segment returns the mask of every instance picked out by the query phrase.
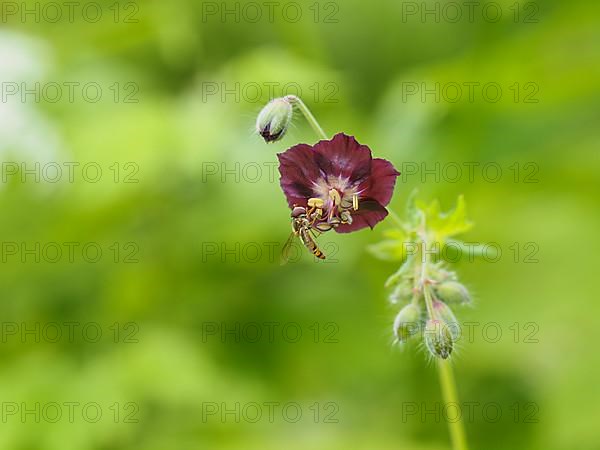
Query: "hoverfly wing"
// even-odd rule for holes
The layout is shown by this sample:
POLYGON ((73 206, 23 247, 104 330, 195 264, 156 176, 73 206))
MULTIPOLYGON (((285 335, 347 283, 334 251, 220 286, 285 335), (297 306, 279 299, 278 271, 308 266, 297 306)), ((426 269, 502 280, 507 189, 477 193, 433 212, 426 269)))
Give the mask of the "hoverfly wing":
POLYGON ((289 237, 284 245, 282 249, 280 260, 280 265, 284 265, 288 263, 290 254, 290 250, 292 246, 295 236, 294 232, 291 232, 289 237))
POLYGON ((317 229, 313 228, 310 228, 309 231, 311 235, 314 240, 318 239, 318 237, 323 233, 317 229))

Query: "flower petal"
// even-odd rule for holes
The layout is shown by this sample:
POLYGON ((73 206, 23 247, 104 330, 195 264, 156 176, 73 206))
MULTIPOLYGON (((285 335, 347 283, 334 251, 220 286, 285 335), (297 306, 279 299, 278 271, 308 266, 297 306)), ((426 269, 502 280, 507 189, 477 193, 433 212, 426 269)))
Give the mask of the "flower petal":
POLYGON ((353 136, 349 136, 343 133, 337 133, 331 141, 323 140, 319 142, 314 146, 315 158, 316 163, 324 174, 348 179, 352 183, 361 181, 368 176, 371 171, 371 151, 367 146, 359 144, 353 136))
POLYGON ((347 233, 359 230, 368 227, 372 229, 376 224, 384 219, 388 215, 388 211, 380 204, 375 200, 367 199, 360 202, 358 211, 352 213, 352 224, 341 224, 334 230, 339 233, 347 233))
POLYGON ((358 187, 362 192, 361 196, 374 199, 384 206, 389 203, 393 195, 396 179, 400 174, 389 161, 380 158, 372 159, 371 168, 371 173, 367 180, 358 187))
POLYGON ((315 162, 313 148, 306 144, 299 144, 289 149, 283 153, 277 155, 279 160, 280 184, 290 207, 297 205, 301 205, 305 206, 307 199, 313 196, 313 184, 317 179, 321 178, 321 172, 315 162))

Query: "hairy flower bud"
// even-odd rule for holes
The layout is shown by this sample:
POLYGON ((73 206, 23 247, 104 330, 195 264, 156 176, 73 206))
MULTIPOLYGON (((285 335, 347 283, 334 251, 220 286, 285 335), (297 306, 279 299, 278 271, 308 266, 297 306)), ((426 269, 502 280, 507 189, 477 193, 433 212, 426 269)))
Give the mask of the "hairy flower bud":
POLYGON ((257 118, 256 124, 257 132, 264 138, 265 142, 273 142, 282 138, 285 134, 291 122, 293 113, 293 106, 286 97, 272 99, 261 111, 257 118))
POLYGON ((471 298, 465 286, 456 281, 448 281, 441 283, 434 286, 434 291, 437 298, 442 301, 449 304, 467 304, 471 302, 471 298))
POLYGON ((435 319, 427 321, 424 332, 424 341, 427 348, 431 355, 438 358, 447 359, 451 354, 453 347, 453 342, 451 333, 446 323, 442 320, 435 319))
POLYGON ((444 266, 440 264, 433 264, 428 270, 428 274, 430 278, 439 283, 456 280, 456 275, 455 273, 444 268, 444 266))
POLYGON ((436 300, 433 301, 433 306, 436 316, 440 318, 444 322, 448 328, 450 332, 453 342, 456 342, 459 338, 461 334, 460 324, 456 318, 450 307, 443 302, 436 300))
POLYGON ((419 307, 413 304, 409 304, 402 308, 395 318, 393 326, 394 335, 399 342, 406 342, 410 337, 418 332, 420 323, 421 311, 419 307))
POLYGON ((414 295, 412 286, 406 281, 404 281, 397 285, 389 296, 389 300, 392 304, 403 303, 410 301, 414 295))

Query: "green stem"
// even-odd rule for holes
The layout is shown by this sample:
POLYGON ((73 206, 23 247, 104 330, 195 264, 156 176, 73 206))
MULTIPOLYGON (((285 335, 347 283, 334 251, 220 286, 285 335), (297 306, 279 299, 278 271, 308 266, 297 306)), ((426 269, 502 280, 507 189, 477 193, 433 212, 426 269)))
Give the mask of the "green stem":
POLYGON ((431 294, 429 280, 427 277, 427 264, 426 243, 424 239, 421 243, 421 252, 420 256, 422 261, 421 267, 420 280, 420 288, 423 295, 427 311, 429 316, 432 320, 436 319, 435 312, 433 306, 433 302, 431 294))
MULTIPOLYGON (((452 367, 449 361, 438 358, 438 370, 443 399, 446 406, 451 404, 460 405, 458 398, 452 367)), ((459 420, 448 422, 449 431, 453 450, 468 450, 468 448, 462 418, 457 419, 459 420)))
MULTIPOLYGON (((433 301, 430 289, 431 289, 430 281, 427 276, 427 268, 428 260, 426 251, 427 245, 426 222, 424 213, 421 218, 421 226, 419 232, 421 239, 421 252, 420 285, 429 316, 432 320, 436 319, 435 309, 433 307, 433 301)), ((452 367, 449 361, 440 358, 436 358, 441 389, 445 405, 453 404, 460 406, 452 367)), ((453 450, 468 450, 462 417, 457 420, 448 422, 449 432, 453 450)))
POLYGON ((435 313, 435 311, 433 307, 433 302, 430 289, 428 284, 425 280, 423 285, 422 283, 422 290, 424 297, 426 306, 430 319, 435 320, 437 317, 435 313))
POLYGON ((327 135, 319 124, 314 116, 309 109, 300 98, 294 95, 289 95, 285 98, 292 104, 297 106, 311 126, 317 135, 321 138, 326 140, 329 139, 327 135))

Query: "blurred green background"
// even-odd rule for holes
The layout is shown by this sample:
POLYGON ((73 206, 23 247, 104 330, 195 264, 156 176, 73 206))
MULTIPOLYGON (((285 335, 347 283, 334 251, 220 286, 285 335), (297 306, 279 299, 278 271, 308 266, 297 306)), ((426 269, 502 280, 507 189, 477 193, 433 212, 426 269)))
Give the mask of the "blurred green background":
POLYGON ((390 206, 401 215, 408 194, 416 187, 426 201, 438 197, 446 210, 464 193, 474 228, 464 238, 467 242, 497 243, 504 251, 498 262, 461 260, 455 267, 476 298, 474 307, 455 311, 461 320, 476 322, 474 339, 463 342, 454 362, 461 400, 475 405, 466 427, 471 449, 600 449, 598 327, 597 278, 600 117, 600 8, 592 1, 497 2, 484 15, 479 5, 470 21, 463 3, 461 20, 442 1, 438 15, 421 16, 424 7, 436 9, 436 2, 359 1, 279 3, 269 21, 269 7, 261 2, 175 2, 97 3, 84 13, 85 2, 75 7, 71 21, 63 3, 59 21, 46 2, 3 2, 0 35, 0 131, 2 235, 0 381, 0 448, 25 449, 445 449, 450 447, 435 368, 416 342, 403 350, 392 346, 391 324, 399 306, 389 305, 383 283, 397 265, 375 260, 366 250, 392 225, 388 219, 371 231, 321 237, 329 263, 315 263, 308 254, 281 268, 277 254, 289 233, 289 213, 275 173, 276 154, 297 143, 318 140, 299 114, 284 140, 266 146, 253 131, 255 117, 271 95, 296 94, 295 86, 328 133, 347 132, 404 171, 390 206), (431 169, 438 163, 480 163, 471 182, 464 172, 457 182, 409 172, 424 163, 431 169), (472 102, 465 91, 457 102, 452 85, 497 83, 503 92, 495 103, 476 89, 472 102), (440 83, 440 97, 407 94, 415 85, 440 83), (497 183, 484 179, 480 167, 491 162, 503 170, 497 183), (72 102, 65 83, 100 86, 101 98, 75 87, 72 102), (496 323, 503 335, 495 342, 482 333, 487 323, 496 323), (33 90, 38 82, 47 91, 22 97, 23 86, 33 90), (78 162, 71 183, 63 163, 78 162), (55 102, 51 83, 62 85, 62 96, 55 102), (65 170, 56 182, 51 181, 57 163, 65 170), (222 413, 238 405, 241 417, 222 413), (534 183, 523 182, 534 166, 534 183), (256 403, 264 416, 254 421, 256 403), (255 323, 263 335, 254 340, 255 323), (525 261, 535 247, 534 263, 525 261), (299 406, 303 417, 292 421, 299 406))

